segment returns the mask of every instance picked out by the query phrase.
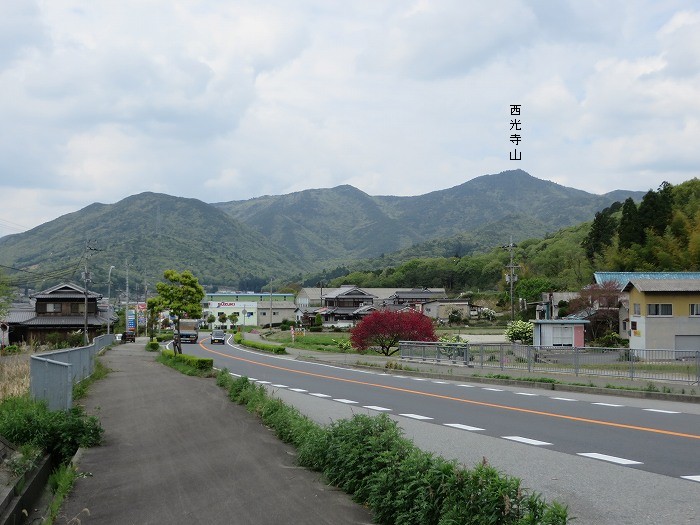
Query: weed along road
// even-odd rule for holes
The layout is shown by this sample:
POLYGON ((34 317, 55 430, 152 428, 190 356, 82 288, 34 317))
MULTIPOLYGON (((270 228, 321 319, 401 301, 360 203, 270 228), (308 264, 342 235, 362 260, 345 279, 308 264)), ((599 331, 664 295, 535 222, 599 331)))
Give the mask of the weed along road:
MULTIPOLYGON (((183 348, 184 352, 213 358, 215 366, 263 385, 313 419, 325 424, 358 413, 386 413, 397 420, 406 433, 419 447, 471 466, 484 459, 499 469, 522 479, 526 487, 541 493, 549 501, 555 499, 569 506, 571 515, 580 524, 700 523, 700 405, 696 404, 579 393, 563 393, 539 389, 489 385, 463 380, 452 381, 356 369, 342 365, 295 360, 293 356, 275 356, 232 345, 230 337, 225 345, 212 346, 207 339, 183 348)), ((347 355, 347 364, 356 363, 357 356, 347 355)))

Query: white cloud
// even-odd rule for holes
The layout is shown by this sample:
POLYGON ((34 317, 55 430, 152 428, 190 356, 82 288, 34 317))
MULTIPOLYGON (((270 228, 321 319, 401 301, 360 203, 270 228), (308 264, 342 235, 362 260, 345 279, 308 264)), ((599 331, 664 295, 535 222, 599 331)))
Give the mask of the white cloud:
POLYGON ((700 126, 700 12, 691 0, 541 1, 508 0, 487 4, 457 0, 363 0, 356 2, 255 0, 85 3, 72 0, 9 0, 0 4, 0 185, 2 220, 31 227, 96 201, 112 202, 141 191, 158 191, 213 202, 351 183, 369 194, 413 195, 451 187, 483 174, 521 167, 535 176, 597 193, 620 188, 647 190, 666 180, 677 184, 698 174, 695 142, 700 126), (509 162, 509 104, 523 104, 523 161, 509 162))

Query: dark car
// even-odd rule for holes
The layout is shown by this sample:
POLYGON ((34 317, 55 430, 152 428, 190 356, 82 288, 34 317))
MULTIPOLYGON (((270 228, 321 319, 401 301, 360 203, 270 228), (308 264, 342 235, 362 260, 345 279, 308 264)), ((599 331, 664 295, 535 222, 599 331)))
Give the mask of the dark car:
POLYGON ((219 329, 216 329, 212 331, 211 338, 211 343, 213 344, 218 343, 225 344, 225 335, 224 331, 219 329))
POLYGON ((135 332, 131 331, 127 331, 122 334, 122 338, 121 339, 122 343, 130 342, 134 342, 136 341, 136 337, 135 332))

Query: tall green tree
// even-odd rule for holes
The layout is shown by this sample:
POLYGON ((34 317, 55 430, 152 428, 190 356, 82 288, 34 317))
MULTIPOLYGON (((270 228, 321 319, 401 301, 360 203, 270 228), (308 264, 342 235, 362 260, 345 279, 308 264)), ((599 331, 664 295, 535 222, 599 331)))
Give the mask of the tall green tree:
POLYGON ((622 209, 622 213, 618 230, 620 248, 630 248, 633 244, 637 244, 641 245, 644 241, 644 230, 640 221, 637 206, 632 197, 625 200, 622 209))
POLYGON ((612 245, 617 226, 617 222, 610 211, 610 209, 606 209, 596 214, 588 234, 582 243, 588 259, 592 261, 597 254, 601 254, 606 247, 612 245))
POLYGON ((158 317, 159 313, 163 311, 162 302, 160 297, 152 297, 147 300, 147 332, 152 342, 155 338, 155 333, 157 325, 158 317))
POLYGON ((670 224, 673 213, 673 186, 667 182, 663 182, 657 191, 649 190, 642 199, 638 211, 639 222, 643 230, 649 229, 658 235, 663 235, 665 228, 670 224))
POLYGON ((198 280, 189 270, 179 273, 174 270, 170 269, 164 272, 164 277, 168 282, 157 282, 156 288, 162 309, 169 310, 170 314, 176 318, 177 343, 174 348, 177 353, 183 353, 179 344, 180 324, 181 318, 198 319, 202 316, 202 301, 205 295, 203 287, 199 284, 198 280))

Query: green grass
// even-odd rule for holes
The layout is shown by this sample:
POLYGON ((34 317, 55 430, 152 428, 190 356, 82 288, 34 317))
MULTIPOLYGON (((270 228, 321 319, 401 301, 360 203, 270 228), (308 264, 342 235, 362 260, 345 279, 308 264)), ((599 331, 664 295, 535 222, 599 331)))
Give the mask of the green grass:
MULTIPOLYGON (((48 514, 41 525, 53 525, 58 517, 58 514, 64 501, 70 493, 74 484, 76 479, 82 476, 72 464, 70 465, 61 465, 51 474, 48 481, 49 487, 53 495, 52 500, 47 511, 48 514)), ((79 517, 84 514, 89 516, 89 509, 83 509, 79 514, 65 523, 73 523, 80 524, 79 517)))
POLYGON ((270 396, 262 385, 254 385, 245 377, 233 379, 225 368, 217 376, 217 385, 227 390, 230 399, 242 405, 255 414, 284 441, 297 447, 299 465, 320 472, 327 481, 351 495, 354 501, 370 509, 373 513, 375 522, 381 525, 405 524, 438 525, 469 523, 491 523, 505 525, 565 525, 568 520, 567 508, 555 502, 548 504, 539 495, 523 488, 519 479, 503 474, 484 461, 470 469, 431 453, 422 451, 404 436, 397 423, 387 416, 356 415, 351 418, 337 421, 325 427, 316 424, 297 410, 270 396))
POLYGON ((94 382, 107 376, 111 370, 103 365, 99 359, 95 359, 95 364, 94 371, 92 375, 80 382, 73 385, 72 396, 74 400, 79 400, 86 396, 89 388, 94 382))
POLYGON ((345 340, 349 339, 350 334, 346 332, 306 332, 306 335, 296 334, 293 341, 290 332, 286 331, 284 332, 276 332, 266 337, 267 340, 275 342, 286 345, 284 346, 307 350, 327 352, 342 353, 334 341, 345 340))

